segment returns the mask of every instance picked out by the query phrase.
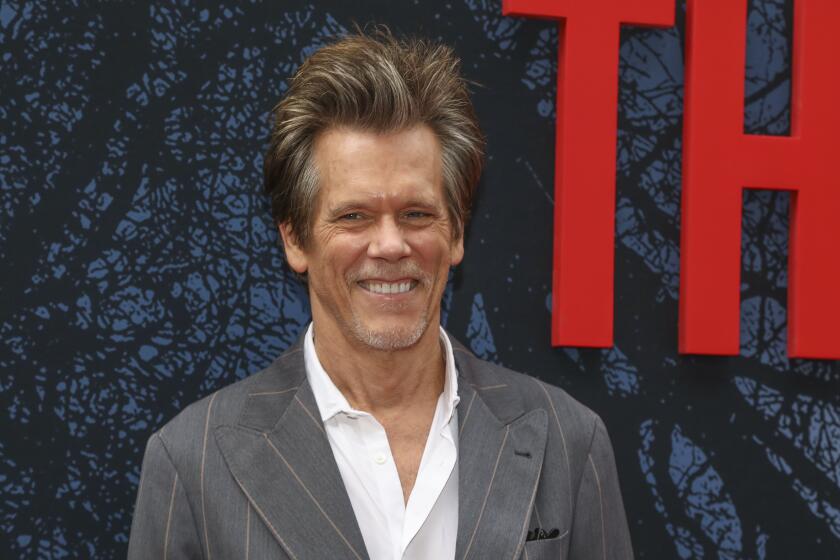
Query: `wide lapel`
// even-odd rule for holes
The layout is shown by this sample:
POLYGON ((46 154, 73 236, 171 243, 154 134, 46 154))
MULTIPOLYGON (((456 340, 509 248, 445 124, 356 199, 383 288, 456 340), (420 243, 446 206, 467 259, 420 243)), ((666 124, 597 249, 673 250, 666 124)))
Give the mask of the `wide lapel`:
POLYGON ((215 430, 216 439, 231 472, 254 509, 289 556, 300 560, 325 558, 367 560, 368 556, 363 539, 322 424, 313 393, 305 376, 303 353, 298 351, 281 366, 292 374, 278 376, 286 379, 282 386, 249 394, 238 426, 221 426, 215 430), (298 381, 297 385, 289 387, 289 380, 298 381))
POLYGON ((543 409, 525 413, 519 393, 459 345, 453 342, 459 374, 459 518, 456 559, 518 558, 522 548, 542 466, 547 434, 547 414, 543 409))

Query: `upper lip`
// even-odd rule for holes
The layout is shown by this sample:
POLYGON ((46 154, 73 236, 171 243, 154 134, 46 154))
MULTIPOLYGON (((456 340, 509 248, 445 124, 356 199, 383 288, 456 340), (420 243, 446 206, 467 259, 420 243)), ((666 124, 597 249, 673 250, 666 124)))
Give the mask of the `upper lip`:
POLYGON ((387 283, 410 282, 416 281, 416 279, 408 277, 403 277, 401 278, 392 279, 372 278, 367 278, 359 280, 359 282, 387 283))

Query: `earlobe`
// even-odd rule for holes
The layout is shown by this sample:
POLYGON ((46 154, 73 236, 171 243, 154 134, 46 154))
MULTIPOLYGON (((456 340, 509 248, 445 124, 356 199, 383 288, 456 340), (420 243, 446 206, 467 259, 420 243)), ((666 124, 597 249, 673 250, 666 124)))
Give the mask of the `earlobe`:
POLYGON ((457 240, 452 241, 452 249, 450 265, 454 267, 461 263, 463 259, 464 253, 463 234, 457 240))
POLYGON ((293 232, 290 224, 286 222, 277 226, 282 238, 287 262, 292 269, 299 274, 307 273, 308 265, 305 253, 301 246, 299 245, 297 237, 293 232))

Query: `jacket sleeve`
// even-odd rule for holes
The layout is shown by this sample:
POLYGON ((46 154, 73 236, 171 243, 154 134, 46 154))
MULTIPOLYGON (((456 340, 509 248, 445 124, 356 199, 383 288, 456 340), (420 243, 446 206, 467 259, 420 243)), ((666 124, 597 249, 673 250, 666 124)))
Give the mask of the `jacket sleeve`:
POLYGON ((159 433, 154 433, 147 443, 142 466, 141 477, 129 541, 128 560, 155 559, 195 559, 202 558, 202 550, 200 541, 197 536, 197 527, 188 501, 184 486, 166 449, 159 433))
POLYGON ((601 420, 597 417, 589 451, 584 463, 576 498, 569 551, 569 560, 632 560, 633 556, 631 542, 618 480, 613 451, 606 429, 601 420))

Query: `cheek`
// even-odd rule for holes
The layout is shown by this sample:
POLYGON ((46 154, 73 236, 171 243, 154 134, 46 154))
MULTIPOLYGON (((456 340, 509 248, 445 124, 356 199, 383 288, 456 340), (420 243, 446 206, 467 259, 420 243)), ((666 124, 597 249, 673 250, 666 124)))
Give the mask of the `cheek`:
POLYGON ((325 255, 325 257, 322 261, 322 268, 333 277, 326 280, 330 282, 338 282, 342 280, 345 275, 362 265, 366 252, 366 243, 361 239, 357 238, 353 239, 342 235, 340 237, 340 243, 332 243, 325 255))
POLYGON ((448 268, 453 255, 453 246, 447 231, 445 236, 437 233, 428 232, 418 236, 414 241, 413 247, 418 260, 425 264, 425 266, 441 269, 448 268))

